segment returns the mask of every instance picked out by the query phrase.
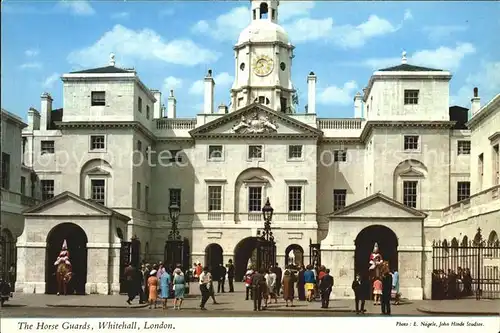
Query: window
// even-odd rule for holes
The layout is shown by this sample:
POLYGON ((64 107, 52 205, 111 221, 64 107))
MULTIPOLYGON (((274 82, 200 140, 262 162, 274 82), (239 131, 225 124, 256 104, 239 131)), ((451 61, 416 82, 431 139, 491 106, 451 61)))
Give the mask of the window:
POLYGON ((300 159, 302 158, 302 154, 303 146, 301 145, 290 145, 288 148, 288 158, 291 159, 300 159))
POLYGON ((103 91, 95 91, 91 92, 91 106, 105 106, 105 92, 103 91))
POLYGON ((145 186, 145 209, 147 213, 149 209, 149 187, 147 186, 145 186))
POLYGON ((419 136, 413 135, 405 135, 404 138, 404 150, 418 150, 419 148, 419 136))
POLYGON ((105 205, 105 180, 103 179, 92 179, 91 182, 91 199, 95 202, 100 204, 105 205))
POLYGON ((462 140, 457 142, 457 154, 460 155, 470 155, 471 147, 471 142, 469 141, 462 140))
POLYGON ((136 207, 137 209, 141 209, 141 184, 142 183, 138 182, 136 184, 136 207))
POLYGON ((178 207, 181 207, 181 189, 176 189, 173 188, 169 189, 169 206, 176 204, 178 207))
POLYGON ((260 96, 257 98, 255 98, 254 102, 257 103, 261 104, 268 105, 270 104, 270 100, 266 97, 264 96, 260 96))
POLYGON ((222 209, 222 186, 218 185, 219 186, 209 186, 208 189, 208 210, 211 211, 221 211, 222 209))
POLYGON ((150 107, 148 104, 146 107, 146 117, 149 121, 150 117, 150 107))
POLYGON ((484 171, 484 156, 482 152, 478 157, 478 168, 479 174, 482 178, 484 171))
POLYGON ((170 150, 170 157, 169 162, 175 163, 176 162, 182 162, 182 159, 181 150, 170 150))
POLYGON ((91 150, 104 150, 105 148, 105 136, 103 135, 92 135, 90 138, 91 150))
POLYGON ((499 151, 500 145, 498 144, 493 147, 493 173, 494 180, 493 178, 493 186, 498 185, 500 184, 500 160, 499 151))
POLYGON ((412 208, 416 208, 417 206, 417 188, 418 182, 416 181, 404 181, 403 184, 403 204, 407 206, 412 208))
POLYGON ((260 212, 262 208, 262 187, 249 187, 248 209, 249 212, 260 212))
POLYGON ((209 156, 208 160, 223 160, 223 146, 221 145, 210 145, 209 148, 209 156))
POLYGON ((346 197, 347 191, 344 189, 335 189, 333 192, 333 210, 336 211, 345 207, 346 205, 346 197))
POLYGON ((251 159, 262 159, 263 155, 263 147, 260 145, 250 145, 248 148, 248 158, 251 159))
POLYGON ((237 103, 238 107, 243 106, 244 100, 244 99, 245 98, 242 97, 238 98, 238 105, 237 103))
POLYGON ((404 93, 404 104, 407 105, 414 105, 418 104, 419 90, 405 90, 404 93))
POLYGON ((142 143, 139 139, 137 142, 137 151, 142 152, 142 143))
POLYGON ((457 202, 467 199, 470 197, 470 182, 468 181, 457 182, 457 202))
POLYGON ((20 186, 20 191, 22 195, 25 195, 26 191, 26 177, 22 176, 21 175, 20 186))
POLYGON ((41 154, 53 154, 55 151, 55 145, 54 141, 41 141, 41 154))
POLYGON ((138 110, 141 114, 142 112, 142 98, 140 97, 138 97, 138 110))
POLYGON ((50 199, 54 197, 54 180, 41 180, 42 197, 42 201, 44 201, 50 199))
POLYGON ((346 162, 346 156, 347 158, 346 150, 334 150, 334 162, 346 162))
POLYGON ((288 190, 289 198, 289 211, 292 212, 302 211, 302 187, 300 186, 289 186, 288 190))
POLYGON ((10 155, 6 153, 2 152, 2 158, 1 165, 2 169, 1 170, 2 180, 2 184, 1 184, 3 188, 8 189, 10 188, 10 155))

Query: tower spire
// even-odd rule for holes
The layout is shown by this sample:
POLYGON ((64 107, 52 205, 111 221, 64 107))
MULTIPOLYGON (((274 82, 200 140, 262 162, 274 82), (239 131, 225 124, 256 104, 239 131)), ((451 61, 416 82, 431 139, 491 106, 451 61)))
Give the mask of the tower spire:
POLYGON ((265 20, 270 21, 274 23, 278 23, 278 12, 279 0, 251 0, 251 9, 252 21, 265 20))

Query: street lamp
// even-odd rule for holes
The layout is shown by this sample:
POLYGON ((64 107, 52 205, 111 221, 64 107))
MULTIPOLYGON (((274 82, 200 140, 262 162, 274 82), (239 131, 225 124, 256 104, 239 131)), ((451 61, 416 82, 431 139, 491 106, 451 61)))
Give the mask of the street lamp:
POLYGON ((257 260, 258 268, 268 268, 274 265, 276 261, 276 248, 274 240, 274 236, 271 227, 272 218, 274 209, 271 206, 269 198, 267 198, 266 202, 262 209, 262 213, 264 221, 264 228, 260 238, 258 239, 257 246, 257 260))
POLYGON ((178 220, 180 213, 180 208, 178 204, 173 204, 169 206, 169 214, 172 225, 166 241, 164 252, 164 264, 168 267, 175 268, 176 264, 181 264, 183 268, 185 268, 184 257, 184 243, 180 234, 178 227, 178 220))

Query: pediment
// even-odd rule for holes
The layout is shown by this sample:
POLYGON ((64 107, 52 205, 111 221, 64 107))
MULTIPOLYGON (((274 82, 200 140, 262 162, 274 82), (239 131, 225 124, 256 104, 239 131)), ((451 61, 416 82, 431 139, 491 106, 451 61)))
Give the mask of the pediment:
POLYGON ((104 206, 89 200, 86 200, 75 194, 68 191, 66 191, 54 197, 24 211, 23 214, 26 216, 111 216, 115 216, 125 221, 129 221, 130 218, 104 206))
POLYGON ((242 180, 243 183, 248 184, 262 184, 270 182, 266 179, 261 177, 255 176, 248 179, 242 180))
POLYGON ((302 135, 318 137, 322 135, 321 131, 315 128, 290 117, 285 114, 277 112, 261 104, 255 103, 241 109, 214 120, 191 131, 190 132, 191 136, 196 137, 202 137, 206 136, 213 137, 237 137, 239 136, 246 137, 250 136, 255 137, 263 136, 264 137, 275 136, 302 135))
POLYGON ((409 168, 403 171, 398 175, 401 177, 424 177, 424 174, 413 167, 409 167, 409 168))
POLYGON ((88 171, 87 174, 90 175, 108 176, 111 174, 107 171, 103 169, 98 166, 96 166, 88 171))
POLYGON ((360 217, 369 219, 370 218, 387 218, 394 219, 401 218, 424 219, 427 215, 420 211, 406 206, 399 202, 380 193, 377 193, 373 195, 361 200, 333 213, 330 218, 347 218, 360 217))

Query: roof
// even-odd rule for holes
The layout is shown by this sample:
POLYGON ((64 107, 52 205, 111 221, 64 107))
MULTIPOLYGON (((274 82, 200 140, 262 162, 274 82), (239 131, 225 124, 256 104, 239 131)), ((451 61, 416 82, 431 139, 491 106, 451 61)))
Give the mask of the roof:
POLYGON ((114 74, 125 73, 129 73, 132 71, 124 69, 109 65, 109 66, 102 67, 84 70, 78 71, 70 72, 70 74, 114 74))
POLYGON ((85 206, 90 207, 98 211, 104 213, 102 215, 115 216, 124 221, 129 221, 131 218, 105 206, 95 202, 89 199, 87 200, 69 191, 66 191, 59 194, 48 200, 42 202, 35 206, 29 208, 23 211, 23 215, 35 215, 44 208, 52 205, 65 199, 70 198, 76 201, 85 206))
POLYGON ((380 71, 386 72, 395 71, 416 72, 429 71, 444 71, 440 69, 435 69, 424 67, 407 64, 401 64, 399 65, 382 69, 377 70, 380 71))
POLYGON ((385 202, 402 210, 414 215, 417 218, 423 218, 427 217, 427 214, 421 211, 407 206, 398 201, 391 198, 379 192, 374 194, 367 197, 336 211, 331 214, 331 216, 343 215, 357 208, 362 206, 367 203, 375 200, 380 199, 385 202))

